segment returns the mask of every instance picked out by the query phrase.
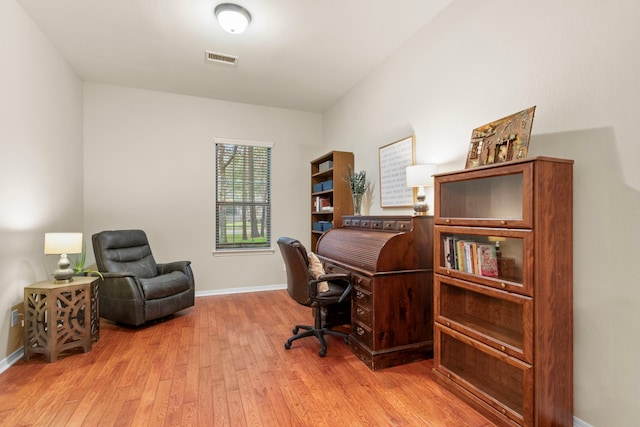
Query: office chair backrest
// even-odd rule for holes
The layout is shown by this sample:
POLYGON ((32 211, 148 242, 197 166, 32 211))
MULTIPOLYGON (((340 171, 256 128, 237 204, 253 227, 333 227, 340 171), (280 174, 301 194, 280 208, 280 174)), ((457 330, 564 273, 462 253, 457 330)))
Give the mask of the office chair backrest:
POLYGON ((103 231, 93 235, 92 238, 96 261, 99 271, 104 272, 130 272, 140 278, 151 278, 158 275, 158 268, 150 248, 147 237, 144 231, 140 230, 117 230, 113 231, 103 231))
POLYGON ((309 291, 309 283, 313 278, 309 270, 309 262, 306 249, 298 240, 286 237, 280 237, 277 242, 284 260, 287 276, 287 287, 289 295, 296 301, 301 304, 309 306, 313 303, 309 291))

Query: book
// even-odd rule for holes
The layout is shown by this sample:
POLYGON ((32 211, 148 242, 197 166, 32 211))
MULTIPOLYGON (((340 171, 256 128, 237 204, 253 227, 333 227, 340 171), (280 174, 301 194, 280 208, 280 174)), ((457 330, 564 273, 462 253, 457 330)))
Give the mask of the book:
POLYGON ((498 277, 498 272, 497 257, 496 255, 495 246, 491 244, 477 244, 477 254, 479 270, 479 274, 483 276, 492 277, 498 277))
POLYGON ((457 266, 457 270, 461 271, 465 271, 465 260, 466 258, 464 254, 464 241, 460 240, 456 240, 456 250, 457 266))
POLYGON ((444 239, 443 247, 444 251, 444 258, 445 268, 451 269, 453 264, 452 261, 451 242, 449 241, 453 238, 447 236, 444 239))
POLYGON ((455 237, 450 237, 449 240, 449 248, 450 256, 451 268, 453 269, 457 269, 456 247, 455 242, 455 237))
POLYGON ((315 212, 321 212, 332 211, 332 209, 331 202, 330 198, 317 196, 314 204, 315 210, 315 212))

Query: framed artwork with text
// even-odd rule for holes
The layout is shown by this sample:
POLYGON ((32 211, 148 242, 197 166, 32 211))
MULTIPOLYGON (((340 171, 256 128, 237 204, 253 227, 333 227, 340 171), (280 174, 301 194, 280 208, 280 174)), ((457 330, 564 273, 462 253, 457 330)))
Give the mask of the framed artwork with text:
POLYGON ((413 206, 414 196, 414 189, 406 186, 406 168, 414 164, 415 150, 415 136, 410 136, 379 148, 380 203, 382 208, 391 207, 409 207, 413 206))

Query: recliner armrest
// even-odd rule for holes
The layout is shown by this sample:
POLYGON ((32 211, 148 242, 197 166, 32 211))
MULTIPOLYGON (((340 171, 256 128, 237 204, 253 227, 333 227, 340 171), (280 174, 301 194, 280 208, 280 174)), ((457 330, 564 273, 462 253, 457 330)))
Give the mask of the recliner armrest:
POLYGON ((175 271, 180 271, 188 274, 187 272, 190 267, 191 261, 174 261, 176 262, 163 263, 157 264, 159 274, 166 274, 175 271))
POLYGON ((188 277, 190 289, 195 290, 195 282, 193 274, 191 267, 191 261, 173 261, 175 262, 163 263, 157 264, 158 270, 158 274, 162 275, 177 271, 184 273, 188 277))
POLYGON ((105 273, 101 273, 103 278, 124 278, 128 277, 135 278, 137 277, 132 273, 130 272, 103 272, 105 273))
POLYGON ((119 300, 134 300, 139 305, 144 305, 143 292, 139 282, 135 275, 129 272, 115 272, 111 273, 103 273, 103 278, 101 282, 99 293, 112 299, 119 300))

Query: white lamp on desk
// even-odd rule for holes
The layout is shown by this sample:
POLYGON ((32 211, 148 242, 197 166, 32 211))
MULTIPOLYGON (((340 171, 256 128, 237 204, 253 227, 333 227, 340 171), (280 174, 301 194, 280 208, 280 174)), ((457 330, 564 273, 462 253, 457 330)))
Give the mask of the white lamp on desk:
POLYGON ((70 267, 71 264, 67 254, 79 253, 82 252, 82 233, 45 233, 45 241, 44 254, 59 254, 60 258, 58 262, 58 269, 54 271, 53 276, 56 283, 68 283, 72 281, 73 271, 70 267))
POLYGON ((429 207, 425 200, 426 198, 425 187, 433 187, 433 177, 432 175, 436 173, 436 165, 432 164, 423 164, 421 165, 414 165, 406 167, 406 182, 408 187, 418 188, 416 197, 417 201, 414 207, 415 215, 428 215, 429 207))

